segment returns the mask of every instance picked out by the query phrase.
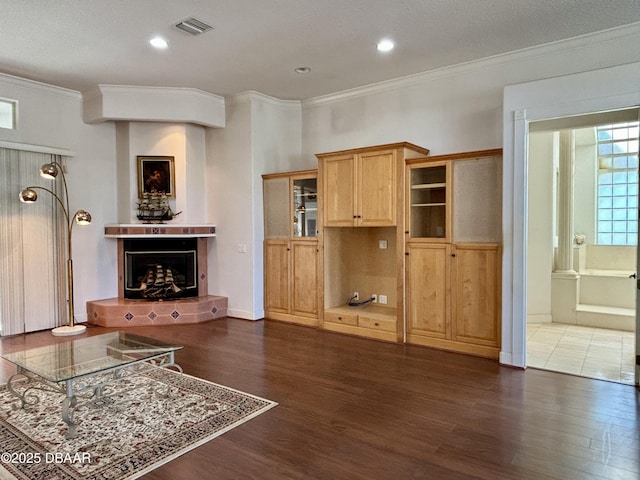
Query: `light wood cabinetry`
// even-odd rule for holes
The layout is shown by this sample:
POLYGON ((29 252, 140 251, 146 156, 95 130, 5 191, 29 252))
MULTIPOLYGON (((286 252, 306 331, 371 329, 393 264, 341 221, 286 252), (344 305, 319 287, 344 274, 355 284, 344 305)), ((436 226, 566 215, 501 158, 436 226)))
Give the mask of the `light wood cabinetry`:
POLYGON ((406 182, 408 189, 407 196, 406 221, 409 239, 428 239, 432 241, 449 242, 451 233, 451 174, 450 161, 432 161, 428 163, 414 163, 408 165, 406 182))
POLYGON ((498 358, 501 345, 501 149, 428 157, 428 150, 405 143, 318 154, 320 170, 288 173, 264 175, 265 227, 265 314, 267 318, 315 326, 332 331, 395 342, 404 342, 493 358, 498 358), (358 301, 350 302, 355 292, 359 294, 358 301), (366 302, 375 296, 377 302, 366 302))
POLYGON ((322 154, 318 154, 324 204, 324 227, 373 226, 397 226, 398 215, 397 211, 398 199, 402 198, 399 178, 402 174, 402 165, 405 159, 428 154, 428 150, 408 143, 400 143, 322 154))
POLYGON ((314 326, 318 326, 318 309, 320 293, 318 289, 318 263, 317 214, 318 210, 317 171, 302 171, 279 174, 263 175, 265 230, 264 255, 264 302, 265 314, 267 318, 314 326))
POLYGON ((319 180, 323 203, 323 215, 321 268, 323 283, 323 306, 320 324, 323 329, 396 342, 404 340, 403 314, 404 310, 404 221, 404 163, 406 159, 427 155, 429 150, 407 143, 398 143, 316 155, 319 161, 319 180), (355 291, 359 293, 359 302, 365 302, 375 295, 378 301, 349 306, 349 301, 355 291))
POLYGON ((500 150, 490 150, 412 160, 407 162, 406 177, 406 295, 406 342, 494 358, 498 357, 501 344, 500 335, 501 249, 499 229, 493 217, 500 214, 500 150), (494 224, 488 226, 484 219, 490 219, 494 224), (476 181, 480 174, 483 180, 479 185, 476 181), (456 205, 458 198, 464 209, 456 205), (457 217, 465 217, 463 224, 457 217))
POLYGON ((408 246, 407 267, 407 342, 493 358, 498 358, 500 343, 500 260, 501 248, 499 244, 438 244, 416 243, 408 246))
POLYGON ((407 295, 407 338, 411 341, 415 335, 444 339, 451 338, 451 328, 449 303, 450 295, 450 259, 451 245, 443 244, 416 243, 407 245, 406 277, 407 295))
MULTIPOLYGON (((500 347, 500 307, 501 249, 499 244, 459 244, 454 246, 452 262, 452 318, 456 320, 453 335, 456 341, 479 346, 491 347, 486 353, 500 353, 492 349, 500 347)), ((479 349, 478 353, 485 353, 484 349, 479 349)))

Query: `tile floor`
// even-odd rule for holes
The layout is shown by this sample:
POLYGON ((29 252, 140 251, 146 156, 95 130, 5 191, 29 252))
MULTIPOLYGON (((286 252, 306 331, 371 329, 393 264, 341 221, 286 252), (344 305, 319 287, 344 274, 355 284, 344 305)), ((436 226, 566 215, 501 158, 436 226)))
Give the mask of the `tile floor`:
POLYGON ((537 368, 628 384, 634 384, 635 333, 565 324, 553 323, 535 323, 527 325, 527 367, 537 368))

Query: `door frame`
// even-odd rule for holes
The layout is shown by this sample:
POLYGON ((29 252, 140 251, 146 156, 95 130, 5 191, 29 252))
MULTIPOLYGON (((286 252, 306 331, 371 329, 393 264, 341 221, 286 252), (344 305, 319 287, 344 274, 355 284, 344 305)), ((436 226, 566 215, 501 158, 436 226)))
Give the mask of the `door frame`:
MULTIPOLYGON (((640 77, 640 61, 635 63, 509 86, 504 88, 503 101, 503 225, 504 238, 502 300, 502 344, 500 356, 501 363, 526 369, 526 298, 527 286, 526 277, 528 205, 527 183, 529 122, 611 110, 640 107, 640 92, 637 88, 637 82, 640 77)), ((639 330, 638 326, 639 320, 636 315, 636 338, 639 330)), ((639 380, 637 364, 635 383, 639 380)), ((639 347, 637 341, 636 354, 639 347)))

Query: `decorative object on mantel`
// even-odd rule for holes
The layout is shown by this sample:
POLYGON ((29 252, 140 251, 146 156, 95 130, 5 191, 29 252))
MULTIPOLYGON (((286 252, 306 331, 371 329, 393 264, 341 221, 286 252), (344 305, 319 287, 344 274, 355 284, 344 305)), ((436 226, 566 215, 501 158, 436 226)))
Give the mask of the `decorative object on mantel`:
POLYGON ((142 198, 137 205, 138 215, 137 213, 137 218, 144 221, 144 223, 158 223, 162 224, 166 220, 171 220, 182 212, 174 213, 169 204, 167 194, 155 192, 154 193, 144 192, 142 198))
POLYGON ((137 156, 138 166, 138 198, 143 199, 145 193, 154 194, 164 194, 168 198, 175 198, 174 161, 174 156, 137 156))
POLYGON ((78 210, 71 218, 69 214, 69 199, 66 178, 64 172, 64 167, 56 161, 43 165, 40 169, 40 175, 45 178, 54 180, 60 173, 64 189, 64 195, 62 199, 55 193, 51 190, 40 186, 30 186, 21 191, 18 198, 24 203, 33 203, 37 200, 38 196, 35 190, 42 190, 51 194, 57 202, 64 214, 67 228, 66 232, 67 248, 67 279, 68 325, 55 328, 51 331, 54 336, 69 336, 84 333, 87 328, 83 325, 75 325, 74 320, 72 245, 71 239, 74 222, 80 225, 87 225, 91 223, 91 216, 86 210, 78 210))

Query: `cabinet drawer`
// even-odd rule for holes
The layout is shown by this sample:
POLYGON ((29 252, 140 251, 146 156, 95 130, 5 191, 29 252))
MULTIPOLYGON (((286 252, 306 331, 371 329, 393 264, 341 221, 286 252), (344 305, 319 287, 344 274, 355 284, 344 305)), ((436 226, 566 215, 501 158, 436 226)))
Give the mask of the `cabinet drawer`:
POLYGON ((342 313, 338 313, 326 311, 324 314, 324 321, 339 324, 357 326, 358 322, 357 321, 357 315, 346 314, 342 313))
POLYGON ((361 314, 359 317, 358 325, 361 327, 367 328, 387 331, 394 332, 396 331, 396 321, 391 319, 385 319, 372 317, 368 317, 361 314))

